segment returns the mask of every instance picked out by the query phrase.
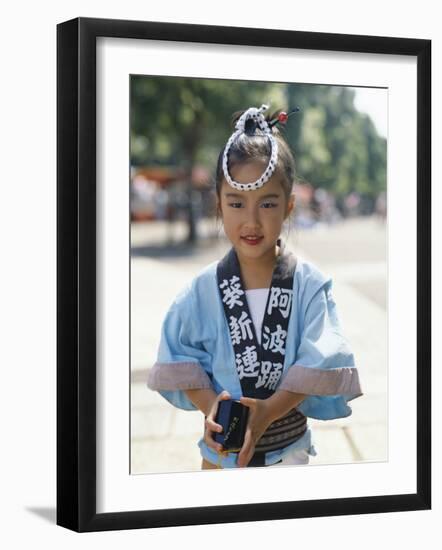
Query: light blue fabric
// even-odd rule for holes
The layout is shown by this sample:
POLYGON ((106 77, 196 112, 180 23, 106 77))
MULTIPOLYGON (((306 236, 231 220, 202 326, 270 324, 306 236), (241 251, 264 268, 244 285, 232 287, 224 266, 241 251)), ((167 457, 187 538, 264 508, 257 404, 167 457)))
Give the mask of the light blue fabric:
MULTIPOLYGON (((330 370, 342 368, 356 368, 354 358, 347 341, 342 334, 336 310, 336 305, 332 296, 332 279, 326 279, 311 265, 304 263, 300 265, 299 277, 297 277, 299 293, 305 295, 299 302, 297 325, 296 350, 294 364, 309 368, 330 370), (315 282, 310 280, 311 275, 315 278, 315 282), (301 283, 304 275, 305 284, 301 283)), ((318 419, 327 420, 351 415, 351 408, 346 403, 362 394, 356 394, 311 396, 303 400, 298 409, 306 416, 318 419)))
MULTIPOLYGON (((307 428, 307 430, 303 436, 293 443, 282 449, 266 453, 265 458, 265 465, 269 466, 276 463, 280 460, 293 449, 306 449, 309 455, 315 456, 317 453, 312 440, 312 433, 310 428, 307 428)), ((225 456, 223 455, 219 455, 205 444, 202 437, 198 443, 202 457, 214 464, 218 464, 223 468, 228 468, 237 467, 238 453, 229 453, 225 456)))
MULTIPOLYGON (((231 343, 227 321, 225 317, 217 286, 216 273, 217 261, 208 266, 181 292, 172 305, 163 323, 161 338, 157 359, 157 363, 198 362, 210 377, 217 394, 226 388, 235 400, 242 396, 240 381, 236 371, 233 348, 231 343)), ((355 368, 354 358, 341 332, 331 291, 332 282, 311 264, 298 258, 293 285, 293 302, 289 325, 283 374, 281 380, 289 368, 295 364, 314 369, 336 369, 344 367, 355 368)), ((349 416, 352 410, 347 402, 362 394, 350 395, 311 395, 305 398, 298 408, 307 417, 325 420, 349 416)), ((195 407, 182 390, 170 391, 159 390, 160 394, 173 405, 182 409, 195 410, 195 407)), ((310 434, 309 430, 302 438, 284 450, 295 448, 311 448, 310 434)), ((218 457, 201 440, 199 444, 202 455, 212 462, 218 457)), ((283 451, 274 451, 266 456, 266 463, 273 463, 279 460, 283 451)), ((231 454, 226 465, 236 461, 236 456, 231 454)))

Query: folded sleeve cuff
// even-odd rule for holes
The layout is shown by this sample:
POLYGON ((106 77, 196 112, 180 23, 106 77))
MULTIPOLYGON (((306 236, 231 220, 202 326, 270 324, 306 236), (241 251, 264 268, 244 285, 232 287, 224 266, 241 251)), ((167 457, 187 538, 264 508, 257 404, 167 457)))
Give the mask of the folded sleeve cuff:
POLYGON ((191 362, 176 362, 172 363, 155 363, 149 373, 147 384, 149 388, 156 391, 163 390, 168 391, 194 389, 209 389, 213 387, 209 377, 199 363, 191 362))
POLYGON ((278 389, 309 395, 352 395, 353 398, 363 395, 360 387, 358 370, 354 367, 345 367, 333 369, 322 369, 305 367, 298 365, 294 365, 289 368, 278 389))

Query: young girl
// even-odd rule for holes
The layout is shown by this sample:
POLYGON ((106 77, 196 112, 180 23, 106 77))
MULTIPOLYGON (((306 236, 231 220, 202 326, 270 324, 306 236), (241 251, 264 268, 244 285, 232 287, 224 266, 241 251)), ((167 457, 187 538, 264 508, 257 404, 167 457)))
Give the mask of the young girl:
POLYGON ((149 373, 148 387, 157 391, 174 406, 189 410, 200 409, 205 417, 204 435, 199 442, 203 469, 307 463, 309 455, 316 455, 306 417, 325 420, 349 416, 352 412, 347 402, 362 395, 353 356, 341 332, 331 291, 332 282, 310 263, 297 258, 284 248, 280 235, 283 223, 293 210, 294 159, 276 124, 285 123, 289 115, 281 112, 276 119, 265 118, 266 104, 259 109, 251 107, 236 119, 236 129, 219 155, 216 176, 217 203, 226 234, 233 246, 225 257, 205 268, 174 301, 164 321, 157 361, 149 373), (235 399, 250 408, 244 442, 239 452, 225 452, 213 435, 223 429, 215 420, 218 404, 222 399, 235 399))

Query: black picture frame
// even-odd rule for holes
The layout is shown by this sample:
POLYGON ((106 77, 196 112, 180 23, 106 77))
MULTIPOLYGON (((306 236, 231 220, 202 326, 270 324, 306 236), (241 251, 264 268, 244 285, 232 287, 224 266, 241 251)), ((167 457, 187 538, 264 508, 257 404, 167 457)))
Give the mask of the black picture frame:
POLYGON ((249 521, 419 510, 431 509, 431 172, 431 40, 349 35, 264 29, 83 18, 79 18, 57 25, 57 524, 78 532, 249 521), (344 52, 391 54, 416 57, 417 63, 417 279, 417 434, 416 494, 404 494, 277 503, 267 503, 105 513, 96 513, 96 388, 96 294, 97 220, 96 163, 96 37, 106 37, 291 48, 344 52))

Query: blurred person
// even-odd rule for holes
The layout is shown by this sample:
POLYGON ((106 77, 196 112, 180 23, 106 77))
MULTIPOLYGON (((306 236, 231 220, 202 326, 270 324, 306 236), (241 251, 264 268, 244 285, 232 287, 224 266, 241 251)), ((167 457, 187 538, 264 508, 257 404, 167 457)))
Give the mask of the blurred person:
POLYGON ((137 174, 132 178, 131 193, 131 214, 134 219, 151 219, 155 218, 155 204, 156 182, 150 180, 141 174, 137 174))
POLYGON ((336 202, 334 196, 330 192, 325 189, 321 188, 317 188, 314 193, 314 197, 317 204, 318 212, 318 220, 329 224, 333 223, 339 219, 339 215, 336 208, 336 202))
POLYGON ((327 207, 327 199, 328 199, 326 190, 321 188, 317 188, 314 193, 314 198, 317 205, 318 217, 319 221, 324 221, 325 216, 327 207))
POLYGON ((317 455, 307 417, 326 420, 350 416, 352 411, 347 402, 362 395, 353 355, 341 331, 331 290, 332 282, 311 263, 296 257, 286 248, 280 236, 283 223, 293 211, 295 204, 293 189, 295 166, 292 152, 276 125, 285 123, 289 115, 279 111, 269 118, 264 117, 267 105, 234 114, 235 131, 219 154, 215 178, 218 211, 232 246, 226 256, 203 269, 172 303, 163 323, 157 360, 149 374, 148 387, 158 392, 175 407, 187 410, 199 410, 205 415, 204 434, 198 443, 202 457, 202 469, 308 464, 310 455, 317 455), (229 437, 216 416, 224 401, 238 402, 249 410, 245 433, 240 448, 228 450, 219 441, 219 436, 229 437))
POLYGON ((357 192, 353 191, 347 195, 344 200, 345 210, 346 208, 346 217, 356 217, 359 212, 360 200, 360 196, 357 192))
POLYGON ((169 195, 167 191, 163 187, 159 186, 157 189, 155 196, 155 205, 156 219, 161 220, 167 219, 169 204, 169 195))

